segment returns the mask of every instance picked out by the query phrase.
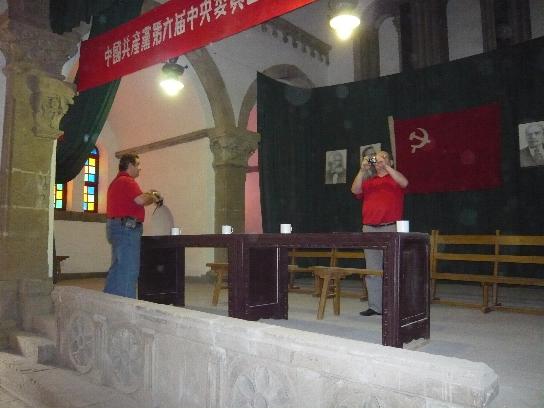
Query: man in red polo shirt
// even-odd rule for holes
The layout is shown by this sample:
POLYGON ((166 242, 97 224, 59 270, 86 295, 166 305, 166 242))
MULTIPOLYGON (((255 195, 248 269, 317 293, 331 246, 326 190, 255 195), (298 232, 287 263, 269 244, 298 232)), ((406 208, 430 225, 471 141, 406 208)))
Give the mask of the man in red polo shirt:
POLYGON ((140 164, 138 154, 125 154, 120 158, 119 167, 119 172, 109 186, 107 194, 107 233, 108 239, 112 246, 112 260, 103 292, 132 298, 136 298, 136 287, 140 266, 140 240, 142 233, 142 226, 145 216, 145 206, 155 203, 159 203, 162 199, 161 195, 156 191, 143 192, 135 180, 140 174, 140 164))
MULTIPOLYGON (((388 152, 380 151, 373 157, 362 157, 361 167, 352 184, 351 190, 358 199, 362 199, 362 210, 363 232, 396 232, 396 221, 401 220, 403 215, 404 191, 409 181, 399 172, 391 167, 391 163, 388 152)), ((364 316, 382 315, 382 277, 369 275, 364 278, 367 286, 369 308, 359 313, 364 316)), ((383 270, 383 250, 364 249, 366 268, 376 270, 383 270)))

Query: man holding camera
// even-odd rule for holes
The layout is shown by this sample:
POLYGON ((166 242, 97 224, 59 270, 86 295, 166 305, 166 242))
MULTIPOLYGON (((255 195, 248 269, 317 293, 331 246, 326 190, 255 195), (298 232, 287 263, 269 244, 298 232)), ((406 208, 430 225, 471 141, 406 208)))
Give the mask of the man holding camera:
POLYGON ((112 260, 103 292, 131 298, 136 298, 136 287, 140 266, 140 241, 143 229, 142 224, 145 217, 145 211, 144 207, 154 203, 158 205, 162 205, 162 196, 156 191, 152 190, 143 193, 135 179, 139 176, 140 170, 139 156, 135 154, 125 154, 120 158, 119 167, 119 172, 108 188, 107 197, 107 235, 112 248, 112 260))
MULTIPOLYGON (((363 232, 396 232, 396 221, 401 220, 403 215, 404 191, 409 182, 404 175, 391 167, 390 155, 384 151, 380 151, 374 156, 363 156, 361 162, 361 167, 352 184, 351 190, 357 198, 362 200, 362 210, 363 232)), ((368 309, 359 313, 363 316, 382 315, 382 277, 367 275, 365 279, 368 293, 368 309)), ((364 249, 366 269, 383 270, 383 250, 364 249)))

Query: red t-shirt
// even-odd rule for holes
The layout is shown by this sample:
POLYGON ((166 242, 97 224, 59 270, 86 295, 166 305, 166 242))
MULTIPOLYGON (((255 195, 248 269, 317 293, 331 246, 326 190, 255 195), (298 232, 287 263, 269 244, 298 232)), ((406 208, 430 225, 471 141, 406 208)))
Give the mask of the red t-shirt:
POLYGON ((375 225, 392 222, 402 219, 404 202, 404 190, 389 174, 382 177, 376 176, 370 178, 362 182, 362 193, 356 196, 363 200, 362 207, 362 216, 363 224, 375 225))
POLYGON ((135 203, 134 199, 143 193, 136 181, 126 172, 120 171, 108 187, 107 198, 107 218, 130 217, 136 218, 139 221, 143 222, 145 217, 145 211, 144 207, 135 203))

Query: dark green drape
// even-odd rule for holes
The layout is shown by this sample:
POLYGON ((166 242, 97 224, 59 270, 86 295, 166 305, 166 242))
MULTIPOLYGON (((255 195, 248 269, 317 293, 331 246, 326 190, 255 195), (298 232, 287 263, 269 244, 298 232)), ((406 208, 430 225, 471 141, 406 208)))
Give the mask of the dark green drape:
POLYGON ((50 14, 49 16, 51 28, 54 33, 60 34, 71 31, 75 27, 79 26, 82 21, 90 23, 92 16, 99 15, 112 6, 113 3, 117 3, 117 0, 50 0, 50 14))
MULTIPOLYGON (((56 183, 64 183, 74 178, 81 170, 90 152, 93 148, 106 120, 112 105, 120 80, 116 80, 106 84, 83 92, 74 98, 74 103, 63 118, 60 125, 64 134, 59 140, 57 146, 56 183)), ((94 10, 100 10, 99 14, 93 16, 93 20, 90 37, 94 37, 139 15, 143 0, 120 0, 116 1, 99 1, 94 6, 90 5, 85 6, 82 10, 86 12, 94 10), (100 5, 109 7, 101 10, 100 5)), ((75 12, 70 2, 64 4, 65 9, 70 10, 65 21, 52 19, 51 24, 53 29, 64 29, 70 27, 76 19, 83 17, 85 13, 76 16, 75 12)), ((57 2, 55 7, 52 2, 51 10, 56 7, 55 17, 59 18, 59 10, 64 10, 58 5, 65 2, 57 2)), ((78 4, 83 2, 78 0, 78 4)))
POLYGON ((518 234, 528 233, 544 234, 544 167, 519 168, 518 123, 544 120, 544 37, 509 48, 419 70, 376 79, 303 91, 275 81, 262 75, 258 75, 258 130, 262 137, 259 149, 259 157, 263 227, 264 232, 277 232, 279 223, 291 222, 297 232, 359 231, 361 223, 360 204, 350 192, 351 183, 359 168, 359 146, 379 142, 385 150, 391 151, 387 117, 408 118, 434 113, 453 111, 498 100, 502 107, 501 173, 503 185, 496 189, 460 192, 406 195, 405 217, 411 221, 411 230, 427 232, 437 228, 446 233, 494 233, 495 229, 518 234), (325 151, 347 149, 347 184, 325 185, 325 151))

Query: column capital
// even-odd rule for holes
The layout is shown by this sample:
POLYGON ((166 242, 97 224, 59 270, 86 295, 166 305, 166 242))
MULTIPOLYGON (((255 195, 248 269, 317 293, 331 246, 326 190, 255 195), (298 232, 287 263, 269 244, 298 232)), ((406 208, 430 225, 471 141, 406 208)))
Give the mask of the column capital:
POLYGON ((252 132, 239 128, 217 128, 209 131, 210 147, 214 157, 213 164, 214 167, 228 165, 243 167, 247 167, 247 162, 252 153, 256 151, 260 137, 259 133, 252 132))
POLYGON ((35 69, 26 63, 21 63, 17 64, 9 64, 5 69, 6 74, 12 84, 12 97, 24 106, 28 106, 30 110, 26 115, 33 125, 29 127, 34 136, 51 139, 57 139, 61 133, 60 126, 60 121, 67 111, 70 105, 74 103, 75 89, 74 85, 50 76, 42 71, 35 69))
POLYGON ((59 79, 64 79, 61 74, 63 65, 74 55, 77 53, 77 46, 80 40, 79 35, 74 32, 61 36, 41 28, 26 23, 11 19, 5 13, 0 19, 0 49, 4 54, 8 64, 26 64, 36 69, 45 71, 50 75, 59 79))

